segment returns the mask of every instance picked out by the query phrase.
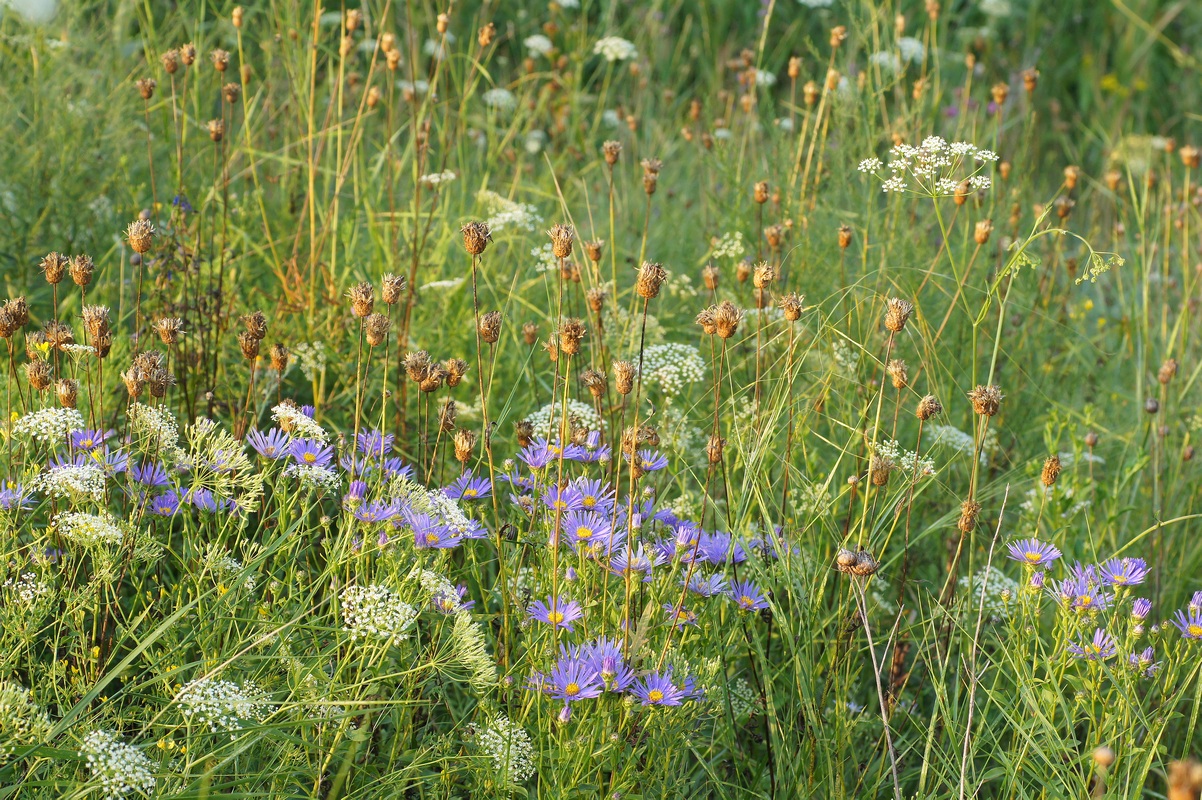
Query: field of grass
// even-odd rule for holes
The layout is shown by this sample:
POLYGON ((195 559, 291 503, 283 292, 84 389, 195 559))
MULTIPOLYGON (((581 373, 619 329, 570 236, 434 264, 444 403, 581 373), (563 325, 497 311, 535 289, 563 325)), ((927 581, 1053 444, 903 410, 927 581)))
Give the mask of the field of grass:
POLYGON ((0 357, 4 370, 0 500, 0 798, 480 798, 1193 798, 1202 793, 1202 501, 1195 438, 1202 434, 1202 80, 1192 45, 1202 34, 1202 7, 1186 1, 864 0, 462 2, 367 0, 360 4, 0 0, 0 357))

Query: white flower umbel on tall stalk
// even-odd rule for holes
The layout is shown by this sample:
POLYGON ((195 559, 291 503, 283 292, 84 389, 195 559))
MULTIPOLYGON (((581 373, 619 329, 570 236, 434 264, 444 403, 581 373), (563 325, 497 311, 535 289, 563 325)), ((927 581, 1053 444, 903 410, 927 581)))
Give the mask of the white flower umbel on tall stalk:
POLYGON ((644 380, 657 385, 666 395, 678 395, 690 384, 698 382, 704 378, 706 363, 697 348, 693 345, 678 343, 666 343, 645 348, 643 360, 643 370, 644 380))
POLYGON ((542 218, 534 205, 518 203, 484 188, 477 193, 477 200, 486 205, 490 215, 486 223, 494 235, 507 227, 532 231, 544 223, 542 218))
POLYGON ((524 783, 536 772, 533 761, 534 753, 530 737, 524 728, 514 723, 505 715, 498 715, 483 729, 476 734, 476 741, 481 750, 491 759, 496 779, 501 783, 512 786, 524 783))
POLYGON ((133 403, 129 411, 129 418, 131 437, 134 448, 154 459, 160 459, 170 464, 178 463, 184 459, 184 452, 178 447, 179 430, 178 423, 170 411, 164 406, 149 406, 139 403, 133 403))
POLYGON ((594 46, 593 52, 604 57, 608 62, 623 61, 637 58, 638 52, 634 44, 623 38, 615 36, 608 36, 597 41, 594 46))
POLYGON ((83 548, 92 548, 110 545, 121 545, 125 537, 125 530, 121 522, 111 514, 103 511, 97 514, 78 512, 68 512, 60 514, 54 520, 55 529, 62 538, 83 548))
POLYGON ((105 473, 102 467, 89 463, 80 465, 66 464, 52 466, 31 481, 32 488, 59 499, 65 499, 74 504, 90 502, 99 502, 103 500, 105 487, 105 473))
POLYGON ((267 695, 255 684, 249 681, 240 686, 230 681, 207 678, 199 678, 188 683, 178 692, 175 699, 186 719, 208 727, 211 732, 230 732, 232 737, 247 723, 259 722, 270 712, 270 705, 267 695))
POLYGON ((272 417, 284 431, 296 438, 316 439, 325 443, 329 437, 324 428, 294 405, 280 404, 272 407, 272 417))
POLYGON ((3 765, 16 748, 41 744, 50 735, 51 725, 47 716, 35 703, 31 692, 19 684, 7 681, 0 681, 0 765, 3 765))
POLYGON ((539 56, 546 56, 553 51, 554 47, 553 43, 547 36, 540 34, 536 34, 526 37, 523 41, 523 45, 532 55, 539 56))
MULTIPOLYGON (((558 437, 563 409, 563 403, 554 404, 547 404, 527 416, 527 420, 532 424, 537 435, 554 439, 558 437), (554 411, 554 419, 551 418, 554 411)), ((569 420, 575 419, 590 430, 600 430, 600 419, 594 406, 576 399, 570 398, 567 405, 567 415, 569 420)))
POLYGON ((517 105, 517 100, 514 94, 505 88, 497 87, 487 91, 482 95, 482 99, 486 106, 495 110, 505 112, 510 112, 516 109, 517 105))
POLYGON ((938 136, 930 136, 917 146, 897 144, 890 151, 890 160, 886 166, 876 157, 866 159, 859 164, 859 171, 876 176, 882 180, 882 192, 908 192, 929 197, 962 196, 991 187, 991 179, 983 173, 987 165, 998 160, 997 154, 966 142, 949 142, 938 136), (887 165, 888 176, 881 175, 887 165))
POLYGON ((86 425, 80 412, 72 408, 46 408, 26 414, 13 423, 12 429, 14 436, 31 438, 44 443, 58 443, 63 441, 72 431, 85 429, 86 425))
POLYGON ((382 639, 393 644, 399 644, 409 637, 408 631, 416 621, 417 609, 403 601, 397 593, 386 587, 374 584, 365 587, 351 584, 342 591, 340 598, 344 630, 350 634, 352 641, 363 639, 382 639))
POLYGON ((135 792, 150 794, 156 784, 153 762, 139 749, 122 741, 111 731, 95 730, 85 736, 80 754, 85 759, 102 796, 111 800, 123 797, 135 792))

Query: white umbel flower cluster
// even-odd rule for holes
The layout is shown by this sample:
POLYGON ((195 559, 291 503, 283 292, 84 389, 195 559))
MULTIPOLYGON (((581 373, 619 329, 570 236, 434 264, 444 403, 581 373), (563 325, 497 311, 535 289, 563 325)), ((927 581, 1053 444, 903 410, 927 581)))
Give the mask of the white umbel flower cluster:
POLYGON ((322 492, 335 490, 340 485, 340 478, 333 470, 313 465, 290 463, 285 467, 283 475, 292 478, 296 478, 302 486, 322 492))
POLYGON ((604 57, 608 62, 624 61, 637 58, 638 52, 634 44, 623 38, 615 36, 608 36, 597 41, 594 46, 593 52, 604 57))
POLYGON ((71 432, 86 428, 85 421, 78 410, 69 408, 46 408, 26 414, 12 424, 13 435, 30 438, 47 443, 57 443, 63 441, 71 432))
POLYGON ((420 181, 422 184, 433 187, 453 181, 458 176, 452 171, 447 170, 442 172, 429 174, 421 176, 420 181))
POLYGON ((544 222, 543 218, 539 215, 535 206, 516 202, 508 199, 490 190, 484 189, 477 193, 477 199, 487 207, 490 215, 485 222, 494 234, 508 227, 533 231, 544 222))
POLYGON ((139 749, 122 741, 111 731, 95 730, 85 736, 80 754, 86 761, 103 797, 112 799, 123 797, 133 792, 149 794, 153 791, 156 781, 153 771, 153 762, 139 749))
POLYGON ((416 621, 417 609, 403 601, 397 593, 383 586, 373 584, 368 586, 349 585, 342 592, 340 598, 344 628, 351 636, 352 641, 360 639, 378 638, 397 645, 409 637, 408 631, 416 621))
POLYGON ((540 34, 535 34, 525 38, 523 42, 524 47, 532 54, 538 56, 546 56, 555 48, 552 42, 547 36, 540 34))
POLYGON ((36 477, 31 483, 32 488, 57 498, 78 502, 88 501, 99 502, 104 499, 105 473, 103 468, 91 463, 86 464, 66 464, 53 466, 36 477))
POLYGON ((187 683, 175 697, 186 719, 208 727, 211 732, 230 732, 231 737, 247 723, 259 722, 270 712, 270 705, 267 695, 256 685, 249 681, 240 686, 230 681, 199 678, 187 683))
POLYGON ((315 439, 325 443, 328 439, 328 433, 317 422, 297 408, 286 404, 280 404, 272 407, 272 418, 286 431, 295 438, 315 439))
POLYGON ((47 738, 52 728, 47 716, 36 704, 29 690, 17 683, 6 681, 0 681, 0 764, 19 747, 39 744, 47 738))
POLYGON ((114 517, 106 512, 95 514, 80 512, 66 512, 55 517, 55 528, 64 539, 84 548, 91 548, 109 545, 119 545, 124 541, 125 533, 119 521, 114 517))
POLYGON ((495 110, 505 112, 510 112, 517 108, 517 100, 515 95, 510 91, 501 87, 497 87, 487 91, 482 95, 482 99, 486 106, 495 110))
MULTIPOLYGON (((998 160, 997 154, 964 141, 949 142, 938 136, 929 136, 919 146, 899 144, 890 149, 887 167, 890 174, 882 179, 882 191, 887 192, 909 191, 929 197, 951 196, 967 191, 979 191, 991 187, 991 179, 982 173, 985 165, 998 160)), ((879 159, 869 158, 859 163, 859 171, 876 175, 884 166, 879 159)))
POLYGON ((23 573, 19 577, 7 579, 2 586, 6 595, 10 596, 18 603, 25 606, 31 606, 41 598, 49 596, 52 592, 52 587, 48 584, 39 580, 37 575, 33 573, 23 573))
MULTIPOLYGON (((562 403, 546 405, 527 416, 527 420, 533 425, 536 435, 547 437, 551 439, 558 438, 559 428, 563 411, 562 403), (554 410, 554 421, 551 417, 554 410)), ((574 399, 568 399, 567 414, 569 421, 574 418, 590 430, 599 430, 601 422, 595 407, 587 403, 574 399)))
POLYGON ((313 381, 327 368, 327 355, 325 345, 323 342, 300 342, 291 349, 306 380, 313 381))
POLYGON ((523 783, 536 772, 533 761, 534 753, 530 737, 524 728, 516 724, 504 715, 498 715, 483 729, 478 732, 476 739, 478 746, 491 760, 499 782, 511 786, 523 783))
POLYGON ((701 381, 704 377, 706 364, 698 349, 692 345, 677 343, 667 343, 648 347, 644 350, 643 365, 643 373, 645 382, 658 386, 667 395, 679 395, 689 384, 701 381))

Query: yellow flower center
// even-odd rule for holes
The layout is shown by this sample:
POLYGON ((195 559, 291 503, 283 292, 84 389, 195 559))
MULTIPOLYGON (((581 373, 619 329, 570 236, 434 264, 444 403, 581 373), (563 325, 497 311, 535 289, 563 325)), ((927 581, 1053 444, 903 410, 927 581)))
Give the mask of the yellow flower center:
POLYGON ((585 496, 582 502, 584 508, 591 508, 595 507, 597 501, 595 497, 591 496, 585 496))
POLYGON ((1202 624, 1195 623, 1187 625, 1187 631, 1190 636, 1197 637, 1202 637, 1202 624))
POLYGON ((427 533, 425 536, 426 543, 431 545, 436 544, 440 541, 440 537, 437 533, 432 531, 427 533))
POLYGON ((476 497, 478 494, 477 490, 471 488, 465 489, 462 495, 463 497, 468 498, 476 497))
POLYGON ((1027 551, 1025 555, 1026 560, 1031 563, 1039 563, 1042 559, 1042 554, 1038 552, 1034 551, 1027 551))
POLYGON ((580 692, 580 688, 578 684, 573 681, 566 686, 564 690, 564 694, 570 696, 575 696, 580 692))
POLYGON ((661 702, 664 698, 664 693, 657 689, 653 689, 648 693, 648 697, 651 702, 661 702))
POLYGON ((752 606, 754 602, 750 596, 744 595, 739 598, 739 604, 744 607, 748 608, 752 606))
POLYGON ((581 526, 576 529, 576 536, 579 540, 583 540, 587 539, 591 537, 592 533, 591 529, 584 526, 581 526))
POLYGON ((303 456, 303 460, 309 464, 313 464, 317 459, 316 454, 311 452, 306 452, 303 456))
POLYGON ((562 612, 554 611, 550 611, 548 614, 548 620, 554 624, 558 624, 564 620, 564 615, 562 612))

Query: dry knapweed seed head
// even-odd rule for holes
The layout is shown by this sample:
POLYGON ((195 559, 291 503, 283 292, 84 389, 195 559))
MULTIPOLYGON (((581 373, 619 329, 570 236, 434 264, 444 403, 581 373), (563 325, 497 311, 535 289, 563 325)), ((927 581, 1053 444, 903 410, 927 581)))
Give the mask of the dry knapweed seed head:
POLYGON ((441 364, 433 363, 428 367, 425 377, 419 382, 419 389, 424 393, 431 393, 441 388, 447 375, 446 371, 441 364))
POLYGON ((222 89, 222 93, 226 103, 233 105, 239 101, 241 94, 241 85, 236 82, 229 82, 224 85, 222 89))
POLYGON ((219 48, 210 51, 210 60, 217 71, 224 72, 228 67, 229 59, 230 55, 229 52, 219 48))
POLYGON ((502 323, 502 316, 500 311, 494 310, 485 313, 479 317, 478 329, 481 339, 485 342, 491 344, 496 343, 499 339, 502 323))
POLYGON ((571 225, 563 224, 555 224, 546 233, 551 239, 553 255, 559 259, 566 259, 571 256, 575 237, 575 230, 571 225))
POLYGON ((6 307, 0 307, 0 339, 10 339, 20 327, 16 323, 16 321, 6 307))
POLYGON ((490 22, 479 29, 477 39, 478 45, 482 48, 488 47, 494 39, 496 34, 496 27, 494 23, 490 22))
POLYGON ((1075 205, 1075 201, 1067 196, 1059 196, 1053 204, 1058 218, 1061 220, 1067 219, 1075 205))
POLYGON ((760 262, 755 265, 753 276, 753 284, 756 289, 765 289, 775 280, 776 274, 775 268, 770 264, 766 262, 760 262))
POLYGON ((1000 409, 1000 405, 1004 397, 999 387, 995 385, 979 385, 972 390, 967 395, 971 402, 975 414, 982 416, 991 417, 996 415, 1000 409))
POLYGON ((581 320, 577 318, 568 318, 562 323, 559 334, 559 343, 561 351, 569 356, 575 355, 579 352, 582 340, 586 334, 586 330, 581 320))
POLYGON ((528 447, 532 442, 534 435, 534 426, 529 420, 520 420, 515 423, 515 436, 520 447, 528 447))
POLYGON ((715 314, 715 310, 713 306, 702 309, 696 316, 695 322, 702 327, 703 332, 707 335, 713 335, 716 333, 715 314))
POLYGON ((599 399, 605 396, 607 388, 607 380, 605 374, 596 369, 591 368, 584 370, 581 374, 581 378, 592 396, 599 399))
POLYGON ((211 119, 207 125, 210 138, 213 142, 218 143, 223 139, 225 127, 223 119, 211 119))
POLYGON ((242 29, 244 12, 242 6, 236 6, 231 13, 231 21, 234 27, 238 29, 242 29))
POLYGON ((239 332, 237 339, 243 358, 247 360, 253 360, 258 357, 260 344, 261 340, 248 331, 239 332))
POLYGON ((525 322, 522 327, 523 339, 528 346, 532 346, 537 343, 538 335, 538 327, 536 323, 532 322, 525 322))
POLYGON ((767 202, 769 198, 769 184, 767 180, 755 182, 753 192, 753 199, 758 204, 762 204, 767 202))
POLYGON ((970 533, 974 530, 981 510, 981 505, 975 501, 970 499, 963 502, 961 506, 961 513, 957 525, 958 529, 965 534, 970 533))
POLYGON ((818 101, 820 94, 820 86, 816 81, 810 80, 803 85, 803 97, 805 104, 809 107, 814 106, 818 101))
POLYGON ((707 460, 709 464, 718 464, 722 462, 724 448, 727 441, 717 434, 711 434, 707 440, 706 449, 707 460))
POLYGON ((616 164, 619 159, 622 150, 622 146, 620 142, 612 140, 607 140, 602 145, 602 152, 605 162, 611 167, 616 164))
POLYGON ((707 264, 702 270, 702 275, 703 283, 708 291, 715 291, 718 289, 720 282, 720 269, 716 266, 712 264, 707 264))
POLYGON ((895 466, 894 462, 890 459, 879 455, 874 455, 870 461, 869 474, 872 485, 879 487, 887 485, 891 473, 895 466))
POLYGON ((142 395, 146 379, 143 373, 137 369, 132 367, 121 373, 120 377, 125 385, 130 398, 135 400, 142 395))
POLYGON ((475 256, 482 254, 492 240, 491 232, 487 223, 480 221, 474 221, 464 225, 461 229, 465 248, 470 255, 475 256))
POLYGON ((1046 487, 1050 487, 1055 484, 1061 472, 1062 468, 1061 462, 1058 455, 1051 455, 1045 461, 1041 473, 1041 482, 1046 487))
POLYGON ((605 290, 597 287, 587 289, 586 296, 586 301, 589 308, 594 312, 599 314, 603 309, 607 294, 605 290))
POLYGON ((751 277, 753 269, 752 263, 750 259, 742 259, 736 266, 736 278, 739 283, 744 283, 751 277))
POLYGON ((14 331, 25 326, 29 321, 29 312, 27 303, 24 296, 18 296, 7 301, 4 305, 4 309, 7 313, 13 326, 14 331))
POLYGON ((170 346, 178 343, 179 338, 183 331, 183 319, 170 317, 168 318, 161 318, 155 321, 153 327, 163 344, 170 346))
POLYGON ((713 319, 717 334, 721 339, 731 339, 737 331, 742 318, 742 311, 729 300, 724 300, 714 307, 714 315, 713 319))
POLYGON ((925 395, 919 402, 917 407, 916 416, 923 421, 927 421, 941 413, 943 409, 942 405, 938 399, 932 395, 925 395))
POLYGON ((804 308, 804 297, 795 292, 790 292, 779 299, 778 304, 783 314, 784 318, 788 321, 795 321, 799 319, 804 308))
POLYGON ((64 408, 77 408, 79 381, 72 379, 59 379, 56 384, 56 393, 59 404, 64 408))
POLYGON ((543 349, 547 354, 549 360, 553 363, 557 362, 559 357, 559 347, 558 334, 552 334, 543 345, 543 349))
POLYGON ((94 263, 90 255, 84 254, 80 254, 75 256, 71 259, 68 271, 74 283, 80 287, 84 287, 88 286, 92 278, 95 267, 94 263))
POLYGON ((39 266, 49 284, 56 285, 61 282, 65 275, 68 267, 68 258, 57 252, 51 252, 42 259, 39 266))
POLYGON ((249 335, 260 341, 261 341, 267 336, 268 326, 266 315, 260 309, 240 317, 240 321, 249 335))
POLYGON ((657 158, 645 158, 640 161, 640 164, 643 169, 645 175, 658 175, 662 168, 662 161, 657 158))
POLYGON ((1070 190, 1076 188, 1080 177, 1081 171, 1079 167, 1075 165, 1070 165, 1065 167, 1063 171, 1065 187, 1070 190))
POLYGON ((455 432, 453 439, 456 460, 463 463, 470 459, 477 440, 477 436, 474 431, 460 429, 455 432))
POLYGON ((1178 364, 1175 359, 1170 358, 1163 362, 1158 372, 1158 380, 1162 385, 1166 385, 1170 383, 1177 373, 1178 369, 1178 364))
POLYGON ((911 302, 894 297, 886 300, 885 327, 892 333, 897 333, 903 330, 914 308, 911 302))
POLYGON ((832 28, 830 32, 830 46, 833 48, 838 48, 847 37, 848 33, 846 26, 840 25, 832 28))
POLYGON ((153 241, 154 230, 153 226, 148 220, 138 219, 128 225, 125 234, 130 247, 138 254, 144 254, 150 249, 153 241))
POLYGON ((787 72, 788 77, 793 80, 796 80, 800 75, 802 64, 802 58, 793 55, 788 61, 787 72))
POLYGON ((96 357, 101 360, 107 357, 111 350, 113 338, 111 330, 107 328, 93 335, 91 339, 91 346, 94 348, 96 357))
POLYGON ((780 247, 785 229, 781 224, 776 224, 765 227, 764 232, 765 239, 771 249, 775 250, 780 247))
POLYGON ((144 101, 148 101, 152 98, 157 87, 157 83, 154 79, 148 78, 142 78, 135 81, 136 88, 137 88, 141 97, 144 101))
POLYGON ((1167 800, 1198 800, 1202 792, 1202 764, 1193 759, 1182 761, 1172 761, 1169 765, 1167 775, 1167 800))
POLYGON ((269 351, 270 362, 272 369, 282 376, 287 370, 290 358, 290 352, 285 344, 277 342, 272 345, 269 351))
POLYGON ((596 240, 583 243, 587 258, 594 263, 600 262, 603 252, 604 240, 596 240))
POLYGON ((469 367, 468 363, 463 359, 457 358, 453 358, 445 361, 443 366, 446 372, 446 380, 447 386, 452 388, 456 386, 461 382, 469 367))
POLYGON ((353 33, 361 26, 363 19, 363 15, 360 9, 348 9, 345 15, 345 27, 347 31, 353 33))
POLYGON ((371 347, 375 347, 384 343, 387 339, 391 325, 391 321, 385 314, 373 313, 364 318, 363 324, 366 340, 371 347))
POLYGON ((845 249, 850 245, 852 238, 852 230, 847 224, 841 224, 838 229, 838 244, 841 249, 845 249))
POLYGON ((390 71, 394 72, 398 70, 402 59, 402 54, 399 48, 395 48, 386 52, 386 65, 389 70, 390 71))
POLYGON ((667 277, 667 272, 660 263, 644 261, 639 270, 635 286, 637 294, 646 300, 653 299, 657 296, 663 283, 667 277))
POLYGON ((95 336, 110 329, 109 309, 106 306, 84 306, 81 312, 84 326, 90 336, 95 336))
POLYGON ((991 89, 991 94, 995 105, 1000 114, 1001 107, 1005 104, 1008 97, 1009 91, 1009 85, 1004 82, 998 82, 993 85, 991 89))
POLYGON ((1185 145, 1178 150, 1182 163, 1187 167, 1193 169, 1198 168, 1202 161, 1202 152, 1198 148, 1191 145, 1185 145))
POLYGON ((173 74, 178 70, 180 63, 180 55, 178 50, 174 49, 169 49, 160 55, 160 61, 165 71, 169 74, 173 74))
POLYGON ((987 219, 978 221, 975 225, 974 232, 974 241, 979 245, 983 245, 987 243, 991 235, 993 228, 993 222, 987 219))
POLYGON ((612 368, 615 376, 615 386, 619 394, 624 395, 628 395, 633 391, 635 375, 636 370, 633 364, 626 361, 619 360, 613 362, 612 368))
POLYGON ((74 334, 72 328, 67 324, 48 319, 43 326, 43 332, 47 343, 54 349, 61 351, 65 345, 75 344, 74 334))
POLYGON ((179 49, 180 57, 185 66, 191 66, 195 61, 197 57, 197 49, 194 44, 190 43, 182 45, 179 49))
POLYGON ((384 303, 390 306, 394 305, 398 303, 406 287, 406 281, 405 277, 389 273, 384 276, 382 282, 382 299, 384 303))
POLYGON ((450 17, 448 13, 444 12, 438 14, 436 22, 436 28, 439 34, 446 34, 449 28, 450 17))
POLYGON ((439 409, 439 428, 442 433, 449 433, 455 429, 457 411, 457 407, 453 398, 448 396, 444 400, 439 409))
POLYGON ((371 283, 363 282, 351 287, 347 294, 351 302, 352 313, 355 317, 364 318, 371 314, 374 309, 374 289, 371 283))
POLYGON ((430 357, 427 351, 421 350, 407 353, 402 360, 402 365, 411 381, 418 383, 424 380, 430 367, 431 363, 430 357))
POLYGON ((856 552, 846 548, 840 548, 835 558, 837 569, 841 572, 850 574, 855 566, 858 560, 856 552))
POLYGON ((890 378, 894 388, 899 390, 905 388, 908 384, 908 370, 905 361, 900 359, 891 359, 886 366, 886 371, 890 378))
POLYGON ((51 366, 48 362, 37 359, 26 364, 25 366, 27 379, 31 387, 38 391, 42 391, 46 389, 50 386, 52 379, 52 371, 51 366))
POLYGON ((1022 71, 1021 75, 1025 91, 1029 94, 1033 93, 1036 89, 1040 73, 1036 68, 1029 68, 1022 71))

